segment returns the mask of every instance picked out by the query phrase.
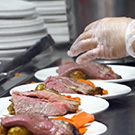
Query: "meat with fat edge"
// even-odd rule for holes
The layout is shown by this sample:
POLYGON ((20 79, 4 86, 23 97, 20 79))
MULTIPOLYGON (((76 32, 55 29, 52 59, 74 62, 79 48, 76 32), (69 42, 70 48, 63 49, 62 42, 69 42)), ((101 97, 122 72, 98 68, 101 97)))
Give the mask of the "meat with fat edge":
POLYGON ((80 103, 79 102, 79 101, 67 98, 57 93, 55 93, 48 91, 36 91, 24 92, 20 92, 14 91, 12 95, 12 96, 11 100, 14 106, 15 115, 16 114, 39 114, 45 116, 52 116, 63 115, 69 113, 76 112, 78 109, 80 103))
POLYGON ((70 77, 70 75, 73 73, 71 72, 77 71, 81 71, 86 75, 86 79, 100 79, 105 80, 116 79, 120 79, 121 77, 121 76, 112 71, 111 67, 107 66, 108 65, 98 63, 98 62, 97 62, 92 61, 88 62, 82 65, 83 64, 78 64, 73 62, 73 63, 63 65, 59 66, 59 68, 55 71, 57 72, 59 76, 63 76, 70 77))
POLYGON ((93 87, 86 83, 81 82, 71 78, 60 76, 51 76, 46 79, 44 85, 45 83, 45 88, 49 89, 53 89, 59 92, 60 93, 76 93, 88 95, 95 95, 95 93, 101 95, 102 95, 103 89, 100 87, 93 87))

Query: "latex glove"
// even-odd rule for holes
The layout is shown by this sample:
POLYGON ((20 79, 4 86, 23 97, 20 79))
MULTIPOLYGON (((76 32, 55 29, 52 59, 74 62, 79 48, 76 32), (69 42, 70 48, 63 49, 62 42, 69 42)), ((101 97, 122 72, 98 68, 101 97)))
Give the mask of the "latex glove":
POLYGON ((128 26, 126 32, 125 39, 126 45, 126 49, 128 54, 135 58, 135 20, 133 20, 128 26))
POLYGON ((124 17, 120 17, 118 18, 105 18, 92 23, 86 27, 84 31, 76 40, 73 44, 70 49, 67 53, 70 57, 73 57, 78 55, 81 54, 76 60, 76 62, 81 64, 82 63, 92 60, 96 58, 113 59, 121 58, 129 55, 126 50, 125 37, 127 27, 133 19, 124 17))

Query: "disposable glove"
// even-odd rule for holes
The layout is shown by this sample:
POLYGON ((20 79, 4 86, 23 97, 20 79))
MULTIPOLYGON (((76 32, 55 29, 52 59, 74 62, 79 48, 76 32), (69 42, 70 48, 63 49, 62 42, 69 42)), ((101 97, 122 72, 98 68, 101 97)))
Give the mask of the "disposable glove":
POLYGON ((135 58, 135 20, 133 20, 128 26, 126 30, 125 40, 127 53, 131 56, 135 58))
MULTIPOLYGON (((123 17, 120 17, 116 18, 105 18, 94 22, 90 24, 86 27, 84 31, 76 40, 73 44, 70 49, 67 53, 70 57, 73 57, 79 55, 76 60, 76 62, 80 64, 85 62, 90 61, 97 58, 112 59, 116 59, 124 57, 129 55, 129 54, 126 50, 126 41, 125 43, 126 31, 128 26, 132 21, 134 19, 123 17)), ((128 36, 130 34, 127 34, 127 38, 128 36)))

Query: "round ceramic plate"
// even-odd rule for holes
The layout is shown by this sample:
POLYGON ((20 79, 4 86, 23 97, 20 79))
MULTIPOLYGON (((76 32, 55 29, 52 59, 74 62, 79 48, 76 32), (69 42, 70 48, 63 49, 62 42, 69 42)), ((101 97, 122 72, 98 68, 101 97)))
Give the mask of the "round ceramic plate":
MULTIPOLYGON (((124 96, 125 96, 131 92, 131 88, 125 85, 114 83, 102 83, 104 82, 100 83, 96 82, 95 85, 96 87, 100 87, 108 91, 108 94, 106 95, 96 95, 96 97, 98 97, 106 99, 111 99, 118 98, 124 96)), ((36 86, 41 83, 40 81, 40 83, 30 84, 22 85, 15 87, 10 90, 10 94, 12 95, 12 92, 15 91, 19 91, 23 92, 28 91, 35 90, 36 86)))
MULTIPOLYGON (((122 78, 123 79, 118 79, 106 80, 90 79, 88 79, 94 82, 115 82, 117 83, 122 82, 126 82, 130 81, 135 80, 135 67, 130 66, 116 65, 107 65, 110 66, 115 73, 119 74, 122 78)), ((57 67, 54 67, 50 68, 42 69, 38 71, 35 73, 35 77, 41 81, 44 81, 47 77, 51 75, 51 76, 55 76, 59 74, 56 73, 56 70, 59 68, 57 67)))

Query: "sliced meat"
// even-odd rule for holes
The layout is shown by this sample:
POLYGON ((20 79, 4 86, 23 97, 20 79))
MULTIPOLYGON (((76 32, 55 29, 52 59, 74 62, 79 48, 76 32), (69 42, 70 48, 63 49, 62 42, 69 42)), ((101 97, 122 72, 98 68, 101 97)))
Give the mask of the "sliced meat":
POLYGON ((48 119, 47 117, 42 116, 35 114, 37 115, 27 115, 21 114, 23 115, 17 115, 10 117, 1 118, 1 122, 2 126, 5 126, 3 127, 8 128, 16 126, 21 126, 25 127, 32 133, 34 134, 32 135, 76 135, 72 132, 74 131, 74 126, 71 124, 65 121, 61 120, 48 119))
POLYGON ((60 95, 60 94, 55 93, 46 91, 38 91, 24 92, 20 92, 14 91, 12 95, 12 102, 14 105, 15 114, 39 114, 45 116, 63 115, 68 113, 75 112, 76 112, 79 106, 79 102, 76 100, 70 99, 60 95))
POLYGON ((93 92, 93 91, 98 90, 101 95, 102 95, 102 91, 103 89, 99 87, 93 87, 86 83, 81 82, 71 78, 60 76, 53 76, 48 77, 45 81, 45 88, 49 89, 53 89, 61 93, 78 93, 88 95, 94 95, 93 92))
POLYGON ((75 63, 74 62, 70 64, 67 64, 59 66, 59 67, 56 72, 59 74, 57 75, 63 76, 70 77, 70 74, 75 71, 82 71, 87 77, 87 79, 100 79, 105 80, 116 79, 120 79, 121 77, 121 76, 113 72, 112 71, 111 67, 107 66, 108 65, 97 63, 99 62, 90 61, 90 62, 83 64, 83 65, 75 63))

